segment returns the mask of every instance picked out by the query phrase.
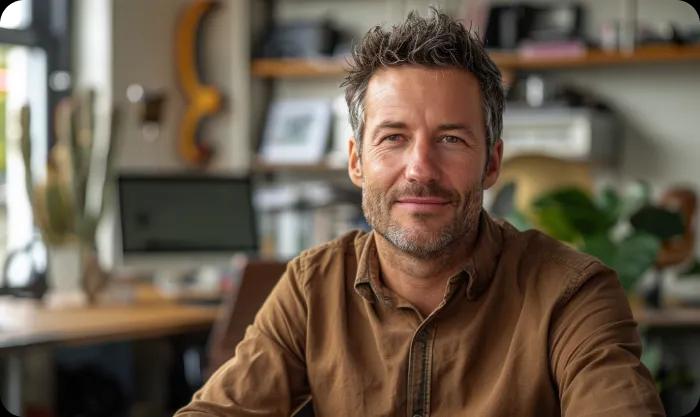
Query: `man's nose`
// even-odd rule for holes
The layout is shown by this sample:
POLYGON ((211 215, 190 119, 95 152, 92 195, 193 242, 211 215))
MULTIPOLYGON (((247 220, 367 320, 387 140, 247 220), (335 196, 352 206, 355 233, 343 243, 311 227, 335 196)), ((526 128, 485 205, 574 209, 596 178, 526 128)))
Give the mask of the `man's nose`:
POLYGON ((426 139, 415 140, 408 152, 405 171, 406 179, 411 182, 416 182, 425 184, 437 181, 439 177, 439 166, 436 156, 436 151, 433 147, 431 141, 426 139))

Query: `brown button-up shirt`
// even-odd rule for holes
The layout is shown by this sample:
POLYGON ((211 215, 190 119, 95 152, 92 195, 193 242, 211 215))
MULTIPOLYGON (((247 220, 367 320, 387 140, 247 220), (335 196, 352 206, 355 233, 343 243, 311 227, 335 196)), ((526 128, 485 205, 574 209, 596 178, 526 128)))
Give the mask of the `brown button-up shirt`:
POLYGON ((223 365, 176 416, 288 416, 310 393, 317 417, 362 416, 480 416, 561 416, 636 417, 665 415, 648 371, 640 362, 640 340, 628 304, 614 273, 597 261, 535 231, 520 233, 509 225, 497 223, 483 214, 476 248, 463 272, 450 279, 440 306, 425 318, 412 305, 383 286, 373 233, 355 232, 304 253, 289 263, 288 269, 248 329, 233 358, 223 365))

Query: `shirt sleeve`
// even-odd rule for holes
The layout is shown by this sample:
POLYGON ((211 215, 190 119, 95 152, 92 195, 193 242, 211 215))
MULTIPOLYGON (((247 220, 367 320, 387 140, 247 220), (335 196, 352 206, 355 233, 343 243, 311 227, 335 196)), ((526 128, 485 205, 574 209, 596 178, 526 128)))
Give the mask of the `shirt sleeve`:
POLYGON ((234 356, 214 373, 201 389, 195 393, 190 403, 178 411, 174 417, 195 417, 212 416, 241 417, 248 416, 265 417, 288 416, 308 398, 309 392, 305 361, 305 343, 307 310, 304 287, 300 280, 303 275, 298 259, 289 263, 287 269, 257 314, 253 324, 247 328, 245 336, 236 348, 234 356))
POLYGON ((562 417, 650 417, 665 416, 654 382, 648 370, 640 361, 641 345, 636 323, 632 316, 626 296, 614 272, 596 263, 588 268, 592 270, 582 284, 571 286, 561 301, 560 305, 554 312, 550 334, 550 357, 553 375, 559 390, 562 417))

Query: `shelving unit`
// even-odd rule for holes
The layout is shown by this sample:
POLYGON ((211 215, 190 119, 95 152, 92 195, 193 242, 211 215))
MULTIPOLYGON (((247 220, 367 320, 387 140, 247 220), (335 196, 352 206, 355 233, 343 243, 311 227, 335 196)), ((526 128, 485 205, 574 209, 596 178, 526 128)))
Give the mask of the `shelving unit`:
MULTIPOLYGON (((591 68, 607 66, 619 66, 700 61, 700 44, 686 46, 670 45, 660 45, 640 47, 631 53, 590 50, 580 56, 558 57, 524 57, 515 52, 490 52, 491 56, 503 72, 507 81, 515 72, 539 70, 541 71, 591 68)), ((252 59, 251 76, 260 79, 303 79, 338 78, 346 74, 346 59, 321 58, 315 59, 289 58, 271 59, 252 59)), ((305 174, 340 174, 346 171, 345 167, 330 166, 324 163, 309 165, 276 165, 257 162, 252 167, 253 173, 270 175, 281 172, 305 174)))
POLYGON ((531 70, 551 70, 598 67, 603 66, 619 66, 633 64, 662 63, 700 60, 700 45, 684 46, 666 45, 638 47, 634 52, 614 52, 598 50, 590 50, 581 56, 569 57, 524 57, 514 53, 491 53, 492 59, 504 70, 516 71, 531 70))
MULTIPOLYGON (((518 52, 491 51, 490 55, 501 70, 505 85, 511 84, 519 74, 534 71, 551 73, 545 75, 557 75, 558 71, 615 68, 620 71, 633 71, 637 66, 686 62, 700 62, 700 44, 682 46, 665 44, 644 46, 628 53, 620 51, 586 50, 577 55, 561 56, 546 55, 528 56, 518 52)), ((262 93, 254 95, 261 101, 260 113, 276 98, 286 98, 316 94, 327 98, 324 88, 336 88, 343 76, 347 73, 348 57, 297 58, 254 58, 249 61, 251 81, 262 93)), ((347 168, 324 162, 305 165, 275 164, 265 163, 259 160, 257 155, 251 155, 251 172, 263 187, 289 187, 306 182, 329 183, 335 188, 346 188, 355 191, 347 176, 347 168)), ((301 16, 319 18, 311 8, 302 12, 288 7, 290 3, 268 0, 269 6, 265 18, 271 23, 297 19, 301 16)), ((363 25, 359 21, 369 18, 369 14, 365 12, 358 14, 350 13, 343 7, 328 7, 338 15, 337 23, 346 28, 356 30, 358 35, 363 25)), ((403 14, 402 7, 392 8, 385 4, 377 6, 376 15, 386 14, 386 21, 403 14)), ((308 234, 311 222, 304 220, 302 230, 308 234)), ((306 190, 302 185, 302 190, 292 190, 302 194, 306 190)), ((331 2, 324 0, 317 3, 324 5, 331 2)), ((292 209, 299 211, 297 204, 292 209)), ((281 231, 285 227, 277 226, 281 231)), ((334 90, 337 95, 341 90, 334 90)), ((254 142, 260 139, 255 137, 254 142)))
POLYGON ((310 174, 319 174, 333 173, 342 174, 347 172, 347 166, 337 166, 324 163, 314 164, 271 164, 257 161, 252 167, 252 172, 258 174, 273 174, 283 172, 289 173, 310 174))
POLYGON ((304 78, 335 77, 342 76, 345 72, 345 63, 342 59, 322 58, 315 59, 293 58, 265 58, 263 59, 254 59, 252 62, 251 74, 255 77, 260 78, 304 78))
MULTIPOLYGON (((689 61, 700 61, 700 45, 680 46, 672 45, 643 46, 630 53, 595 50, 590 50, 580 56, 558 57, 551 56, 533 57, 525 57, 513 52, 492 52, 491 56, 502 71, 506 72, 536 70, 554 70, 638 64, 680 62, 689 61)), ((345 60, 328 58, 318 59, 257 59, 252 61, 251 74, 257 78, 302 78, 341 77, 345 72, 345 60)))

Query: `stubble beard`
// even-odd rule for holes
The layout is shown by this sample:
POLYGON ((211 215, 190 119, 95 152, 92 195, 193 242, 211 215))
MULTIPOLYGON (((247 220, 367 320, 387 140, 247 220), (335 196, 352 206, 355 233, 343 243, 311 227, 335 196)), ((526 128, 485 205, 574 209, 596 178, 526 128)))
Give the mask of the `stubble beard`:
MULTIPOLYGON (((410 184, 401 189, 384 193, 365 184, 362 191, 362 206, 365 217, 372 228, 399 250, 415 258, 424 259, 438 258, 450 254, 449 248, 462 242, 478 230, 479 217, 482 209, 482 198, 483 190, 480 184, 463 194, 463 200, 456 194, 435 186, 410 184), (428 231, 419 228, 405 227, 391 218, 390 210, 395 201, 402 196, 437 196, 448 198, 456 207, 453 218, 438 230, 428 231)), ((413 213, 413 221, 428 221, 432 214, 413 213)))

